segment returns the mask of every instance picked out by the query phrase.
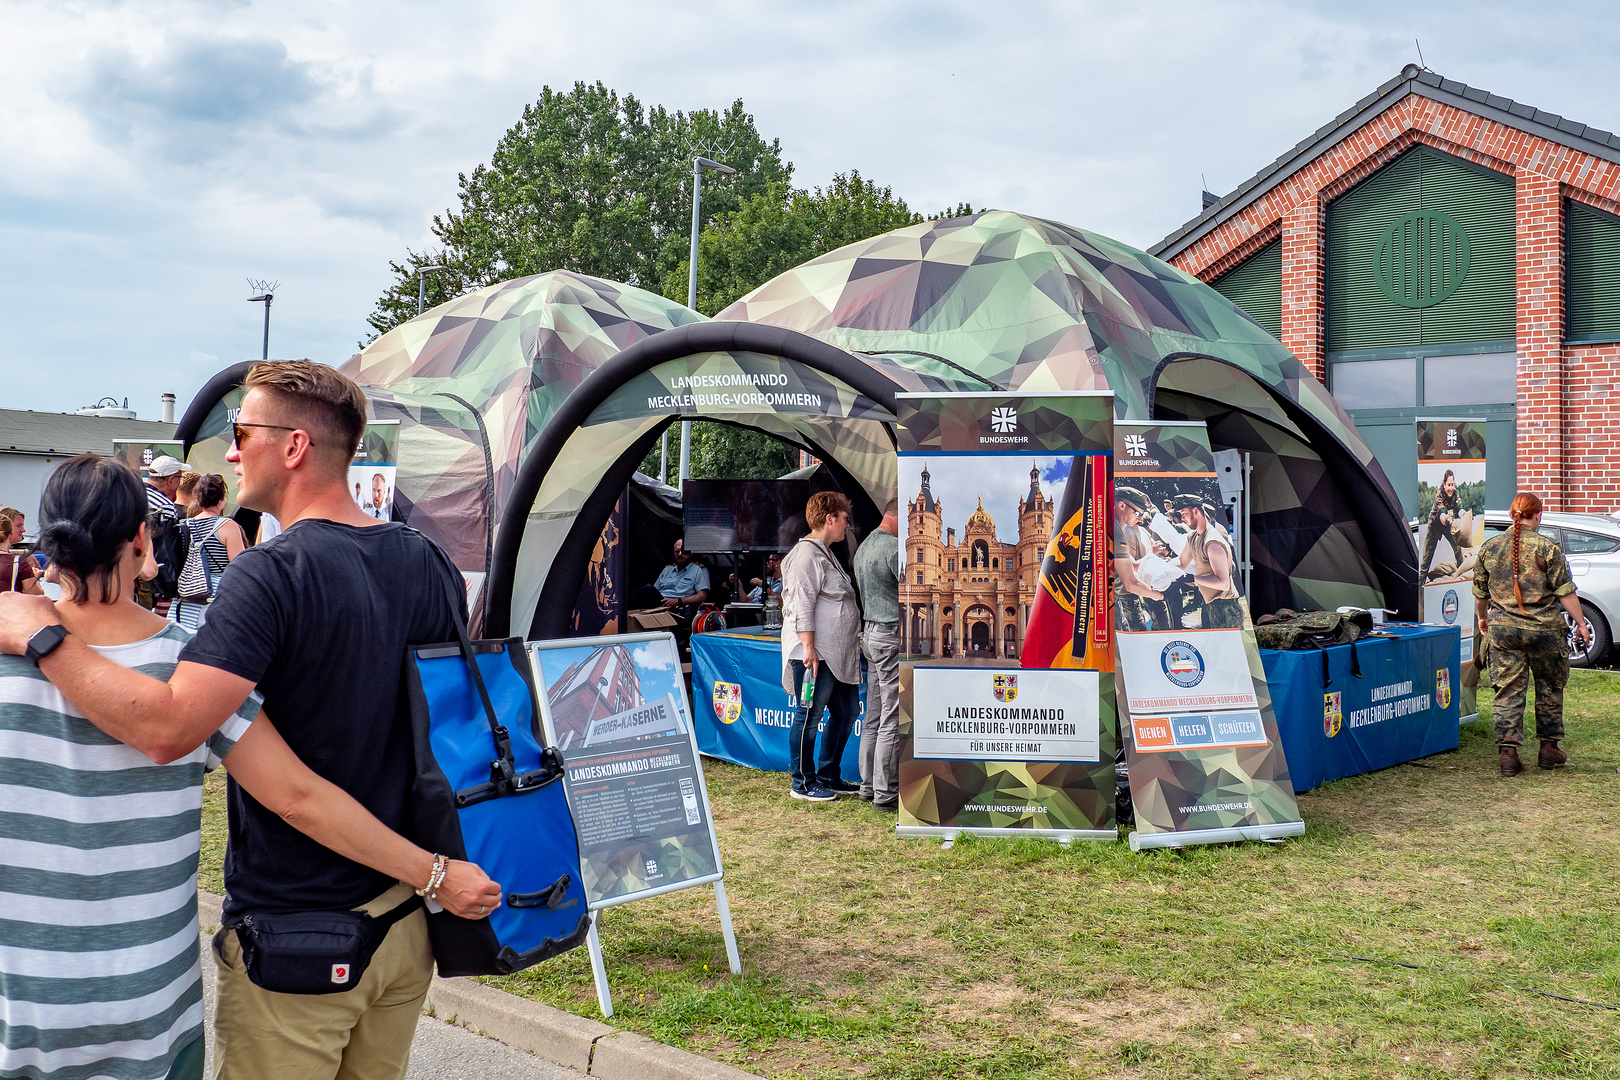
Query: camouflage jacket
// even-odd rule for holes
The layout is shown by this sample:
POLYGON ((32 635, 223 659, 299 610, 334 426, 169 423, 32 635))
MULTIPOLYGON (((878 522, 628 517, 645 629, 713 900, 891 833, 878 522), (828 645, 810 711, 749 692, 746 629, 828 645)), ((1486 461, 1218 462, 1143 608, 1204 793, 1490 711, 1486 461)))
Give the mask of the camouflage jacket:
POLYGON ((1576 592, 1567 562, 1557 542, 1540 533, 1520 527, 1520 588, 1524 604, 1522 612, 1515 597, 1512 561, 1512 529, 1484 543, 1476 564, 1473 588, 1474 597, 1489 600, 1492 622, 1498 621, 1528 629, 1563 629, 1559 597, 1576 592))
POLYGON ((1455 491, 1448 498, 1443 487, 1436 491, 1436 497, 1428 520, 1431 525, 1442 522, 1449 524, 1449 520, 1453 518, 1461 508, 1460 491, 1455 491))

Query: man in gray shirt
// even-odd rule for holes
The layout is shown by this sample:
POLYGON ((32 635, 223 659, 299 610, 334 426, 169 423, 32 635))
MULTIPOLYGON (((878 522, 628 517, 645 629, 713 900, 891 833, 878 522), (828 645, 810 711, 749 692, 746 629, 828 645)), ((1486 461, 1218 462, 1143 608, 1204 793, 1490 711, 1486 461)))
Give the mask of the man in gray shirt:
POLYGON ((870 800, 876 808, 891 812, 898 808, 898 766, 900 745, 898 725, 899 634, 898 498, 888 499, 882 521, 860 546, 852 563, 861 595, 864 623, 861 645, 869 667, 865 720, 860 741, 861 800, 870 800))

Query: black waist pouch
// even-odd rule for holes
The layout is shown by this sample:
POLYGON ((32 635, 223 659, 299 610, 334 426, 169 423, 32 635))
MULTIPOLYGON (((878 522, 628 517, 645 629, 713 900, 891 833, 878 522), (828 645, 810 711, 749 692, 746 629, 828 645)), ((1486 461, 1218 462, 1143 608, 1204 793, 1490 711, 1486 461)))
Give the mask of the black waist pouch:
POLYGON ((224 933, 234 928, 241 946, 243 967, 251 981, 263 990, 279 993, 311 995, 345 992, 357 986, 390 928, 423 905, 420 897, 413 896, 390 911, 375 918, 361 911, 286 912, 251 914, 222 928, 215 937, 216 952, 224 933))

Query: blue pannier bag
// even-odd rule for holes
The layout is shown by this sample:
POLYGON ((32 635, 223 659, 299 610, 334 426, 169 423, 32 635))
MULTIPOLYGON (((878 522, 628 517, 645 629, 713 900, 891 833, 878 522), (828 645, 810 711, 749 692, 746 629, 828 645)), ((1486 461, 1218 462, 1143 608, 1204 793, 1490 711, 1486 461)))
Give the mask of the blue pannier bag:
POLYGON ((407 653, 404 676, 413 729, 416 763, 412 810, 415 842, 450 858, 474 862, 503 887, 503 903, 483 920, 467 920, 442 911, 428 915, 432 953, 441 976, 501 975, 524 969, 584 943, 591 923, 582 881, 577 834, 565 791, 560 753, 543 743, 534 678, 520 638, 470 641, 462 613, 461 577, 444 559, 455 579, 445 581, 457 628, 457 642, 413 647, 407 653))

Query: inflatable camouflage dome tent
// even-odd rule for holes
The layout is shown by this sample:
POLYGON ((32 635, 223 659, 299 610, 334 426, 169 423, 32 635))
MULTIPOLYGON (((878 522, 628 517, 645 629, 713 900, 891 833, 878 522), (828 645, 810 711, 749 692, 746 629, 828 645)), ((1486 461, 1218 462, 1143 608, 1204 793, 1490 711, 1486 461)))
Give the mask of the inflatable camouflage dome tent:
MULTIPOLYGON (((1366 444, 1320 383, 1272 337, 1214 289, 1139 250, 1060 223, 998 211, 911 226, 833 251, 763 285, 712 320, 644 290, 560 271, 479 289, 394 328, 341 367, 369 396, 378 419, 401 419, 396 515, 442 542, 468 574, 484 574, 484 633, 553 637, 566 634, 588 563, 621 491, 666 426, 683 419, 720 420, 764 431, 815 454, 869 515, 896 491, 895 393, 1111 389, 1119 420, 1204 419, 1213 445, 1252 453, 1251 604, 1256 612, 1353 604, 1416 614, 1416 556, 1398 502, 1366 444)), ((216 375, 182 420, 180 438, 203 438, 226 431, 225 410, 247 364, 216 375)))

